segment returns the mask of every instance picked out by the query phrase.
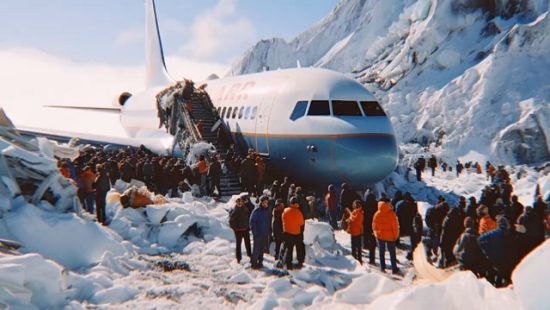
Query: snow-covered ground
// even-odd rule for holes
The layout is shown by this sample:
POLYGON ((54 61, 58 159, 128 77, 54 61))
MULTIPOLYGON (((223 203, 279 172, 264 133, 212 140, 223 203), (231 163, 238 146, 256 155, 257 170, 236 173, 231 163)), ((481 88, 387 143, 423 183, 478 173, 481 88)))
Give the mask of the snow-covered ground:
MULTIPOLYGON (((305 229, 306 263, 302 270, 287 271, 275 268, 272 256, 267 255, 264 270, 252 270, 246 256, 239 265, 234 258, 234 236, 228 225, 228 210, 233 206, 234 196, 227 202, 217 202, 209 198, 195 198, 188 191, 180 198, 171 198, 168 203, 137 209, 123 209, 117 199, 116 189, 108 195, 107 213, 111 223, 105 227, 95 222, 94 217, 77 209, 59 208, 44 200, 33 206, 17 193, 14 180, 0 167, 3 174, 0 190, 0 200, 7 203, 0 208, 0 237, 21 243, 20 254, 0 253, 0 306, 36 308, 68 308, 77 309, 93 306, 108 308, 236 308, 269 309, 276 307, 288 309, 311 307, 347 309, 369 305, 374 309, 399 308, 424 309, 433 306, 454 309, 482 306, 487 309, 543 309, 550 301, 545 293, 550 273, 547 262, 550 249, 550 240, 526 258, 514 274, 514 287, 498 289, 466 272, 460 272, 439 283, 417 278, 411 263, 404 258, 404 251, 397 252, 403 277, 380 273, 376 266, 357 264, 350 254, 350 237, 343 231, 333 232, 327 223, 308 220, 305 229)), ((435 177, 427 176, 423 182, 406 181, 403 174, 394 173, 384 184, 388 190, 410 191, 420 202, 421 208, 425 208, 441 193, 451 199, 458 195, 476 195, 487 182, 482 174, 467 173, 457 179, 450 173, 438 173, 435 177)), ((536 181, 540 183, 544 195, 549 193, 549 177, 526 167, 514 168, 523 170, 520 179, 513 173, 513 183, 527 205, 536 181)), ((1 154, 19 154, 38 171, 51 167, 51 153, 43 149, 37 152, 24 151, 14 146, 7 146, 1 154)), ((116 188, 121 192, 128 184, 118 182, 116 188)), ((65 195, 74 196, 74 192, 64 191, 65 195)), ((50 172, 54 181, 57 172, 50 172)))

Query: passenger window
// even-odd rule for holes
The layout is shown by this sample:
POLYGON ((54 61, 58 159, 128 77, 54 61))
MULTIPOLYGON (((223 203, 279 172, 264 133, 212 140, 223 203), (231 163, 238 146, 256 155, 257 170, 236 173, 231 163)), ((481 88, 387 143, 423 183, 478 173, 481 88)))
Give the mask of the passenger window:
POLYGON ((234 107, 233 110, 232 114, 232 118, 235 119, 237 117, 238 107, 234 107))
POLYGON ((306 101, 298 101, 295 106, 293 111, 291 114, 290 118, 293 122, 294 121, 303 116, 304 116, 307 108, 308 102, 306 101))
POLYGON ((244 114, 244 107, 240 107, 238 115, 239 120, 240 119, 242 119, 244 114))
POLYGON ((252 109, 250 118, 251 120, 255 119, 257 112, 258 109, 257 106, 254 106, 252 109))
POLYGON ((226 118, 228 118, 229 119, 231 115, 232 109, 232 107, 228 107, 227 114, 226 113, 226 118))
POLYGON ((362 114, 356 101, 351 101, 333 100, 332 103, 333 111, 333 115, 338 116, 362 116, 362 114))
POLYGON ((244 114, 244 119, 248 119, 250 117, 250 113, 251 107, 249 106, 247 107, 246 108, 244 114))
POLYGON ((312 100, 308 111, 308 115, 311 116, 319 116, 330 115, 330 111, 329 102, 325 100, 312 100))
POLYGON ((378 102, 374 101, 361 101, 361 105, 366 116, 386 116, 386 114, 381 107, 378 102))

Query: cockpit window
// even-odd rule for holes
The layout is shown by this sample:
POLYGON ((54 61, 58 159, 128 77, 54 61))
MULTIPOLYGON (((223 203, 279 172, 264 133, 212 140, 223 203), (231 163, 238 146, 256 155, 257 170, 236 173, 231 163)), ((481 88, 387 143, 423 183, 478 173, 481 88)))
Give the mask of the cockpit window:
POLYGON ((249 106, 247 106, 245 110, 244 117, 244 119, 248 119, 250 115, 251 107, 249 106))
POLYGON ((312 100, 308 111, 308 115, 311 116, 321 116, 330 115, 330 111, 329 102, 325 100, 312 100))
POLYGON ((237 117, 237 113, 239 108, 238 107, 234 107, 233 109, 231 118, 235 119, 237 117))
POLYGON ((255 106, 252 109, 250 119, 252 120, 256 118, 256 116, 258 108, 259 107, 255 106))
POLYGON ((332 103, 333 110, 333 114, 336 116, 362 116, 362 114, 356 101, 333 100, 332 103))
POLYGON ((294 121, 303 116, 304 116, 305 113, 307 108, 308 102, 306 101, 298 101, 296 104, 294 109, 290 117, 291 120, 294 121))
POLYGON ((360 101, 361 105, 366 116, 386 116, 386 114, 381 107, 378 102, 374 101, 360 101))

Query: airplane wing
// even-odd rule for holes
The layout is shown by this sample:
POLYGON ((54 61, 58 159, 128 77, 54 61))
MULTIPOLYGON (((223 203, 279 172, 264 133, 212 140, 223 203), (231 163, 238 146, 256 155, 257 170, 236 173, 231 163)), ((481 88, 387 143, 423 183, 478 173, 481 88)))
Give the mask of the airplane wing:
POLYGON ((92 107, 72 106, 52 105, 46 105, 43 107, 52 108, 65 109, 69 109, 91 111, 101 111, 106 112, 119 113, 120 109, 119 108, 109 107, 92 107))
POLYGON ((137 147, 143 144, 153 151, 162 154, 166 154, 172 152, 174 137, 162 129, 144 131, 135 136, 129 136, 120 123, 118 109, 110 108, 51 106, 49 107, 37 107, 36 111, 26 114, 19 112, 17 117, 9 117, 14 121, 16 130, 22 135, 28 138, 39 136, 65 143, 76 137, 83 144, 104 145, 108 144, 118 147, 132 146, 137 147))

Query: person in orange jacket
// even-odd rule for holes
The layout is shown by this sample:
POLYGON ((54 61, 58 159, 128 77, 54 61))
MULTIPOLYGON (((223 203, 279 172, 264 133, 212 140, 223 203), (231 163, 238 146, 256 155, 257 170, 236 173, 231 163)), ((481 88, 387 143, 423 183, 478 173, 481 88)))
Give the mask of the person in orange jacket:
POLYGON ((477 210, 478 218, 480 218, 479 222, 478 233, 480 235, 497 228, 497 224, 495 220, 489 215, 488 207, 484 205, 480 205, 477 210))
POLYGON ((389 251, 393 274, 399 274, 399 270, 397 266, 395 242, 399 236, 399 228, 398 219, 391 205, 387 199, 379 201, 378 206, 378 210, 374 216, 372 225, 373 231, 378 242, 380 261, 380 268, 382 272, 385 272, 385 249, 387 245, 389 251))
POLYGON ((361 241, 363 233, 363 224, 364 218, 363 213, 362 204, 361 200, 356 200, 352 203, 353 211, 349 211, 349 209, 345 209, 345 212, 350 213, 348 219, 348 232, 351 236, 351 240, 352 256, 359 261, 361 265, 363 264, 362 259, 362 245, 361 241))
POLYGON ((209 166, 207 163, 204 155, 199 155, 199 160, 197 166, 200 177, 200 189, 201 195, 205 195, 208 193, 207 188, 208 181, 207 176, 207 174, 209 166))
POLYGON ((296 197, 292 197, 290 201, 290 207, 284 210, 282 216, 282 220, 286 252, 285 263, 288 270, 292 269, 293 251, 296 246, 297 256, 300 267, 303 263, 304 255, 300 255, 300 246, 303 245, 303 230, 305 222, 296 197))
POLYGON ((86 166, 80 174, 80 177, 82 181, 83 185, 84 199, 85 209, 89 212, 93 214, 94 212, 94 194, 95 190, 93 188, 93 183, 95 182, 96 176, 91 166, 86 166))

